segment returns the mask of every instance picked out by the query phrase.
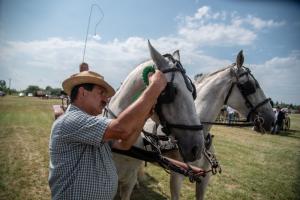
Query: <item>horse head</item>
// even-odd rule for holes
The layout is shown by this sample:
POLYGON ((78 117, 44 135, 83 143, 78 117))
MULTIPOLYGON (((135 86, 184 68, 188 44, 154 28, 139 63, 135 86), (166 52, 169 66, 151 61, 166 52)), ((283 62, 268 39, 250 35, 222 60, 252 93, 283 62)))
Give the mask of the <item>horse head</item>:
POLYGON ((193 161, 200 158, 204 144, 202 126, 197 115, 194 102, 194 98, 196 98, 196 93, 195 88, 189 77, 186 74, 185 70, 180 62, 179 52, 177 51, 172 55, 170 54, 162 55, 148 42, 151 56, 154 63, 155 68, 163 72, 168 80, 167 86, 158 99, 153 120, 161 124, 165 133, 172 136, 177 140, 181 155, 184 161, 193 161))
POLYGON ((187 75, 179 60, 179 54, 174 56, 169 54, 161 55, 149 42, 148 44, 152 60, 145 61, 136 67, 126 78, 116 93, 111 99, 108 108, 111 112, 111 117, 116 116, 120 113, 134 101, 135 101, 147 86, 148 82, 147 76, 148 72, 155 70, 159 70, 164 73, 168 81, 168 83, 165 89, 158 98, 154 114, 152 117, 153 120, 163 126, 163 129, 167 135, 173 136, 177 141, 182 157, 186 162, 195 160, 200 158, 201 156, 204 145, 202 126, 196 112, 194 101, 196 94, 193 84, 187 75))
POLYGON ((237 110, 242 114, 247 117, 247 121, 253 121, 255 125, 255 130, 260 131, 267 130, 265 131, 270 131, 274 121, 274 113, 272 107, 270 103, 270 99, 265 96, 264 92, 260 86, 258 82, 254 76, 251 72, 249 68, 243 66, 244 60, 243 51, 241 50, 238 54, 236 59, 236 63, 231 68, 231 72, 233 79, 233 85, 231 93, 226 100, 226 103, 237 110))

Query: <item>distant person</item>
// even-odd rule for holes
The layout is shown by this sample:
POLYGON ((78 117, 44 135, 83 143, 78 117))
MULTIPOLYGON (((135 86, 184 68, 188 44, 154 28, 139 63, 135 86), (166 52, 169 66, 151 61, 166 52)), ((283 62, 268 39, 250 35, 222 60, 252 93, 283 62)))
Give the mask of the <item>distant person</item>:
POLYGON ((90 71, 84 70, 81 72, 73 75, 65 80, 62 85, 64 90, 70 97, 71 103, 66 112, 55 121, 52 127, 49 145, 50 162, 49 167, 49 184, 51 192, 51 198, 54 200, 62 199, 71 200, 77 199, 92 200, 104 200, 113 199, 117 191, 118 179, 116 169, 112 157, 111 148, 121 149, 125 150, 130 148, 136 141, 147 119, 150 117, 158 97, 165 87, 167 82, 163 73, 157 70, 154 74, 149 76, 149 85, 138 99, 122 112, 114 119, 110 119, 100 116, 110 97, 116 94, 114 90, 104 79, 100 74, 90 71))
POLYGON ((275 125, 272 131, 272 133, 278 134, 280 131, 281 129, 282 131, 283 123, 283 122, 285 118, 285 113, 281 110, 280 106, 278 106, 276 107, 275 116, 275 125))
POLYGON ((80 72, 87 71, 89 71, 89 67, 87 63, 84 62, 80 64, 79 69, 80 72))
POLYGON ((270 99, 270 103, 273 109, 274 106, 274 103, 272 99, 270 99))
POLYGON ((228 123, 233 123, 235 115, 235 110, 229 106, 227 106, 228 119, 228 123))
POLYGON ((225 122, 226 122, 226 116, 227 118, 226 113, 226 106, 223 106, 220 111, 220 112, 218 116, 218 121, 225 122))

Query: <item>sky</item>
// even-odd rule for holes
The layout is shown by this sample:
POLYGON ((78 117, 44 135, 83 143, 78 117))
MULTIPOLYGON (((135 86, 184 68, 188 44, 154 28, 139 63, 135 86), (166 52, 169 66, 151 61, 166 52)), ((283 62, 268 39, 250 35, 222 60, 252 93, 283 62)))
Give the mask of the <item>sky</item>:
POLYGON ((210 73, 227 66, 234 62, 239 51, 243 50, 245 58, 244 66, 249 67, 266 95, 275 101, 300 105, 300 11, 300 1, 262 0, 142 0, 35 0, 0 0, 0 80, 5 80, 10 87, 19 90, 25 89, 30 85, 36 85, 42 88, 49 86, 56 88, 61 86, 62 82, 72 74, 77 73, 83 57, 86 35, 88 35, 84 60, 90 65, 90 69, 103 75, 114 88, 118 88, 120 84, 135 66, 150 58, 147 40, 161 53, 171 53, 176 50, 180 49, 181 62, 191 77, 199 73, 210 73), (87 34, 88 20, 92 8, 90 26, 87 34))

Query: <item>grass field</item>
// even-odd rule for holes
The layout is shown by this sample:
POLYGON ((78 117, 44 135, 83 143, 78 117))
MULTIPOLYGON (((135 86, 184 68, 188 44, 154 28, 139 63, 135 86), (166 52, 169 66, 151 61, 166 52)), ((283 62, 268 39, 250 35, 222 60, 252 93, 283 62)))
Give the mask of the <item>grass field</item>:
MULTIPOLYGON (((247 128, 231 128, 219 126, 212 129, 217 156, 222 165, 223 173, 213 177, 206 195, 207 199, 218 200, 230 200, 234 199, 243 200, 257 199, 266 200, 293 200, 300 199, 300 115, 291 115, 291 130, 278 135, 258 134, 247 128)), ((48 175, 48 146, 50 129, 54 118, 51 106, 55 104, 60 104, 60 100, 43 100, 31 97, 6 97, 0 98, 0 200, 7 200, 30 200, 51 199, 47 181, 48 175)), ((134 191, 133 199, 170 199, 170 194, 168 184, 169 175, 160 168, 149 164, 146 168, 146 177, 139 188, 134 191)), ((182 199, 194 199, 194 185, 186 180, 182 192, 182 199)))

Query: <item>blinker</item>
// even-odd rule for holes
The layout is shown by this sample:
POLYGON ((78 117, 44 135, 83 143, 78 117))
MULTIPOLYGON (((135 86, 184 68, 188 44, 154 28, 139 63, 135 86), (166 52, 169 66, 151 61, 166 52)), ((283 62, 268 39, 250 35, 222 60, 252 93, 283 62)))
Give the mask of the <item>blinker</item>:
POLYGON ((158 98, 158 102, 164 104, 168 104, 173 102, 175 98, 175 96, 177 93, 177 89, 175 85, 171 82, 168 82, 164 90, 160 95, 158 98))
POLYGON ((255 87, 249 79, 248 81, 245 81, 247 82, 240 84, 239 82, 237 85, 239 88, 241 92, 244 96, 248 96, 256 92, 256 88, 255 87))

